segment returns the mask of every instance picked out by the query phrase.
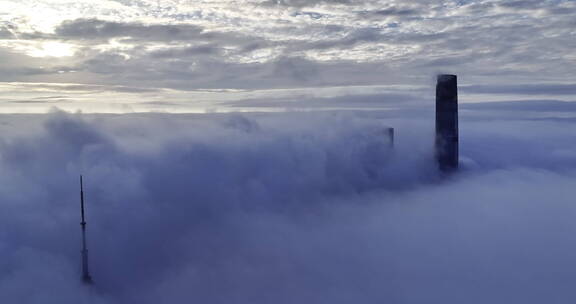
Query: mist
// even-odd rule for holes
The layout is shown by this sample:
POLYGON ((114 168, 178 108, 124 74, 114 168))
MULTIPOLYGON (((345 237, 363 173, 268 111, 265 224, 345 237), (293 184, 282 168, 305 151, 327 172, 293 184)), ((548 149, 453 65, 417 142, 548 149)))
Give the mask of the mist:
POLYGON ((573 283, 576 279, 575 233, 576 139, 571 109, 561 113, 530 110, 495 104, 463 108, 460 119, 461 171, 447 177, 439 173, 433 159, 433 109, 425 106, 401 110, 255 113, 167 114, 86 114, 55 111, 49 114, 0 116, 0 260, 0 299, 5 303, 383 303, 573 303, 576 298, 573 283), (80 244, 79 175, 85 176, 88 246, 93 286, 83 285, 80 279, 80 244), (395 128, 393 148, 385 130, 395 128))

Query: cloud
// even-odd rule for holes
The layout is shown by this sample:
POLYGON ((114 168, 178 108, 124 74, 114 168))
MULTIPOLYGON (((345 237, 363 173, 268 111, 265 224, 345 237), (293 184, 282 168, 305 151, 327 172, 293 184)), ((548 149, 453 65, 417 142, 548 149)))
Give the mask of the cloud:
POLYGON ((15 37, 12 30, 13 30, 13 27, 10 25, 0 25, 0 39, 14 39, 15 37))
POLYGON ((324 110, 335 109, 342 109, 342 108, 354 110, 369 109, 388 109, 400 106, 405 108, 417 105, 422 105, 422 97, 417 93, 399 90, 394 92, 381 93, 361 95, 356 95, 352 93, 344 94, 340 96, 320 97, 315 97, 303 95, 297 98, 292 97, 282 98, 273 98, 272 96, 265 98, 232 101, 220 104, 234 109, 239 108, 251 108, 256 109, 260 108, 267 109, 274 108, 307 110, 308 109, 320 109, 324 110))
POLYGON ((305 7, 323 5, 330 5, 334 4, 339 5, 351 5, 354 3, 349 0, 269 0, 264 2, 263 1, 264 5, 273 5, 293 7, 305 7))
MULTIPOLYGON (((575 6, 569 1, 448 1, 441 5, 418 1, 360 1, 253 1, 227 2, 201 1, 192 6, 180 1, 162 3, 140 0, 108 3, 99 8, 84 2, 91 13, 70 13, 49 21, 55 27, 45 28, 35 25, 41 21, 33 16, 26 19, 8 18, 1 33, 9 39, 11 34, 21 39, 0 42, 0 55, 4 62, 12 62, 8 55, 2 55, 1 49, 21 54, 19 65, 13 64, 10 75, 4 76, 7 81, 70 82, 79 77, 83 83, 100 84, 117 84, 133 87, 142 86, 134 81, 145 82, 144 86, 160 88, 262 88, 277 88, 316 85, 370 85, 382 78, 402 77, 405 84, 413 85, 430 75, 441 71, 466 75, 472 84, 485 85, 495 75, 499 75, 502 83, 557 83, 572 76, 573 64, 571 31, 574 21, 568 17, 575 6), (56 59, 49 57, 30 58, 26 55, 34 48, 42 50, 50 49, 49 43, 66 43, 74 52, 73 56, 59 58, 59 65, 77 73, 60 73, 56 70, 30 75, 30 68, 51 67, 56 59), (286 76, 295 73, 272 73, 277 62, 300 58, 312 73, 309 80, 322 76, 322 82, 310 83, 286 76), (29 20, 15 24, 15 20, 29 20)), ((62 3, 45 4, 48 9, 67 11, 62 3)))
POLYGON ((200 46, 196 46, 183 48, 175 48, 153 52, 150 57, 157 58, 183 58, 192 56, 215 55, 219 55, 222 53, 222 49, 216 46, 212 45, 204 45, 200 46))
POLYGON ((0 232, 0 257, 6 262, 0 270, 0 289, 5 300, 31 304, 40 301, 115 303, 146 303, 192 301, 207 303, 342 303, 423 302, 466 303, 507 302, 540 303, 552 294, 556 302, 571 302, 572 246, 568 241, 575 231, 572 202, 576 164, 572 121, 541 121, 522 111, 503 115, 496 106, 490 113, 469 108, 461 113, 461 172, 447 179, 440 179, 432 158, 433 114, 430 108, 406 107, 391 111, 335 112, 306 112, 182 115, 160 114, 98 115, 55 113, 47 115, 1 115, 0 129, 4 134, 0 150, 0 232), (96 284, 93 292, 79 283, 78 174, 85 176, 90 265, 96 284), (396 129, 396 141, 392 151, 385 132, 390 125, 396 129))
POLYGON ((128 37, 149 40, 187 40, 201 38, 203 30, 201 27, 190 25, 166 25, 162 24, 154 25, 147 25, 140 23, 135 23, 116 22, 93 19, 77 19, 70 21, 64 21, 56 30, 56 35, 63 38, 86 39, 108 39, 118 37, 128 37))
POLYGON ((517 84, 511 85, 475 85, 461 86, 461 88, 464 92, 475 93, 493 94, 496 93, 504 93, 522 95, 576 95, 576 84, 517 84))
POLYGON ((45 83, 4 85, 4 110, 12 103, 27 102, 27 107, 67 98, 75 109, 110 104, 138 110, 154 104, 160 109, 217 108, 295 110, 287 113, 180 115, 161 114, 101 115, 53 113, 49 115, 1 115, 0 159, 0 293, 4 301, 22 303, 157 303, 161 302, 238 303, 572 303, 574 247, 569 241, 576 231, 573 202, 576 171, 573 103, 551 100, 524 100, 529 96, 559 95, 565 100, 574 94, 574 85, 564 82, 574 76, 573 5, 570 1, 446 1, 442 3, 373 1, 199 1, 190 6, 180 1, 121 1, 121 5, 82 3, 83 13, 70 13, 75 5, 41 2, 42 14, 15 18, 15 10, 7 9, 3 18, 22 21, 0 25, 0 78, 4 81, 32 81, 45 83), (440 69, 461 75, 463 96, 513 94, 516 102, 462 104, 461 122, 462 172, 442 180, 433 163, 433 114, 428 90, 379 91, 368 85, 399 84, 423 85, 440 69), (86 175, 90 261, 97 288, 92 291, 79 284, 78 174, 86 175), (27 56, 26 47, 42 47, 47 41, 73 44, 76 54, 65 58, 27 56), (235 97, 193 90, 200 88, 242 88, 235 97), (396 141, 392 151, 386 133, 390 125, 396 129, 396 141), (47 21, 46 11, 63 11, 47 21), (359 110, 342 113, 335 109, 359 110))
POLYGON ((107 40, 115 38, 122 38, 121 42, 130 44, 138 42, 160 42, 167 43, 175 41, 191 41, 196 43, 200 41, 212 41, 233 44, 243 44, 259 42, 256 38, 247 36, 241 33, 223 32, 211 30, 199 25, 187 24, 165 24, 161 23, 153 24, 146 24, 141 22, 119 21, 109 21, 97 19, 87 19, 81 18, 79 19, 64 21, 61 25, 56 28, 54 38, 63 39, 90 40, 107 40))
POLYGON ((402 8, 393 7, 389 8, 380 10, 372 11, 369 14, 377 16, 411 16, 418 15, 421 13, 419 10, 408 8, 402 8))
POLYGON ((525 0, 521 0, 519 1, 511 1, 498 3, 498 5, 503 7, 515 9, 530 9, 539 8, 543 5, 542 1, 525 0))
POLYGON ((576 102, 571 102, 555 100, 519 100, 515 101, 500 101, 484 103, 470 103, 461 105, 461 107, 465 109, 484 110, 492 111, 496 110, 500 111, 539 112, 543 113, 550 112, 557 113, 562 112, 566 112, 568 113, 576 111, 576 102))

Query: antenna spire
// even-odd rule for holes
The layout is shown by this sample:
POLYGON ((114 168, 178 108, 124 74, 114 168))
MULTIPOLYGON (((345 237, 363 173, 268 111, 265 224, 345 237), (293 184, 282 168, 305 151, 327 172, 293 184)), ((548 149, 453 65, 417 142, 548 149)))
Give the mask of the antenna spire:
POLYGON ((82 256, 82 281, 86 284, 92 284, 93 282, 91 277, 89 273, 88 264, 88 252, 86 242, 86 231, 85 210, 84 201, 83 182, 83 178, 80 174, 80 191, 81 213, 81 223, 82 233, 82 248, 81 252, 82 256))

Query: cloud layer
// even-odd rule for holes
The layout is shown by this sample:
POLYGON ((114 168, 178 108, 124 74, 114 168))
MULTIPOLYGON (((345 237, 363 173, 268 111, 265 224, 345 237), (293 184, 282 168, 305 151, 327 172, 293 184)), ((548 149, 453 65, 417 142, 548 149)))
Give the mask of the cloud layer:
POLYGON ((87 1, 6 1, 7 11, 0 24, 0 55, 3 81, 56 82, 123 85, 145 87, 188 89, 201 88, 282 88, 351 85, 416 84, 423 81, 427 75, 442 71, 460 74, 476 84, 567 82, 574 74, 574 17, 576 7, 573 1, 502 1, 492 0, 431 2, 427 1, 258 1, 254 0, 222 1, 155 1, 139 0, 135 1, 102 1, 97 4, 87 1))
POLYGON ((0 270, 0 295, 9 302, 116 303, 200 302, 205 303, 430 303, 512 303, 573 302, 574 246, 570 241, 575 231, 573 202, 576 161, 572 121, 565 116, 574 111, 564 108, 561 116, 553 112, 515 111, 511 104, 504 111, 495 103, 493 108, 463 108, 461 119, 462 171, 446 180, 439 176, 432 161, 432 110, 424 108, 365 112, 312 112, 184 115, 164 114, 100 115, 53 113, 49 115, 2 115, 0 127, 4 135, 0 149, 0 257, 4 262, 0 270), (92 273, 97 285, 92 290, 79 283, 79 245, 78 174, 85 175, 88 218, 88 236, 92 273), (393 150, 385 134, 388 125, 397 129, 393 150))

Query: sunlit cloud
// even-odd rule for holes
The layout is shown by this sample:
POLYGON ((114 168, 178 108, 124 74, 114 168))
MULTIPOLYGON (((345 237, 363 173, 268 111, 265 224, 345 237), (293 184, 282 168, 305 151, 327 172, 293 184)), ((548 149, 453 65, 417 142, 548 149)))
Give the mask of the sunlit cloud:
POLYGON ((576 5, 573 1, 508 1, 492 0, 430 2, 426 1, 385 1, 381 0, 345 1, 202 0, 193 2, 177 0, 91 1, 3 0, 4 13, 0 18, 0 60, 4 81, 57 82, 77 82, 101 85, 165 88, 180 90, 219 89, 259 89, 350 86, 377 86, 401 83, 409 85, 426 85, 435 73, 457 73, 471 84, 492 84, 496 74, 500 83, 536 83, 565 81, 574 75, 575 62, 573 58, 576 5))
POLYGON ((66 57, 74 55, 75 49, 74 45, 60 42, 51 41, 49 42, 40 42, 37 46, 25 51, 26 54, 33 57, 66 57))

